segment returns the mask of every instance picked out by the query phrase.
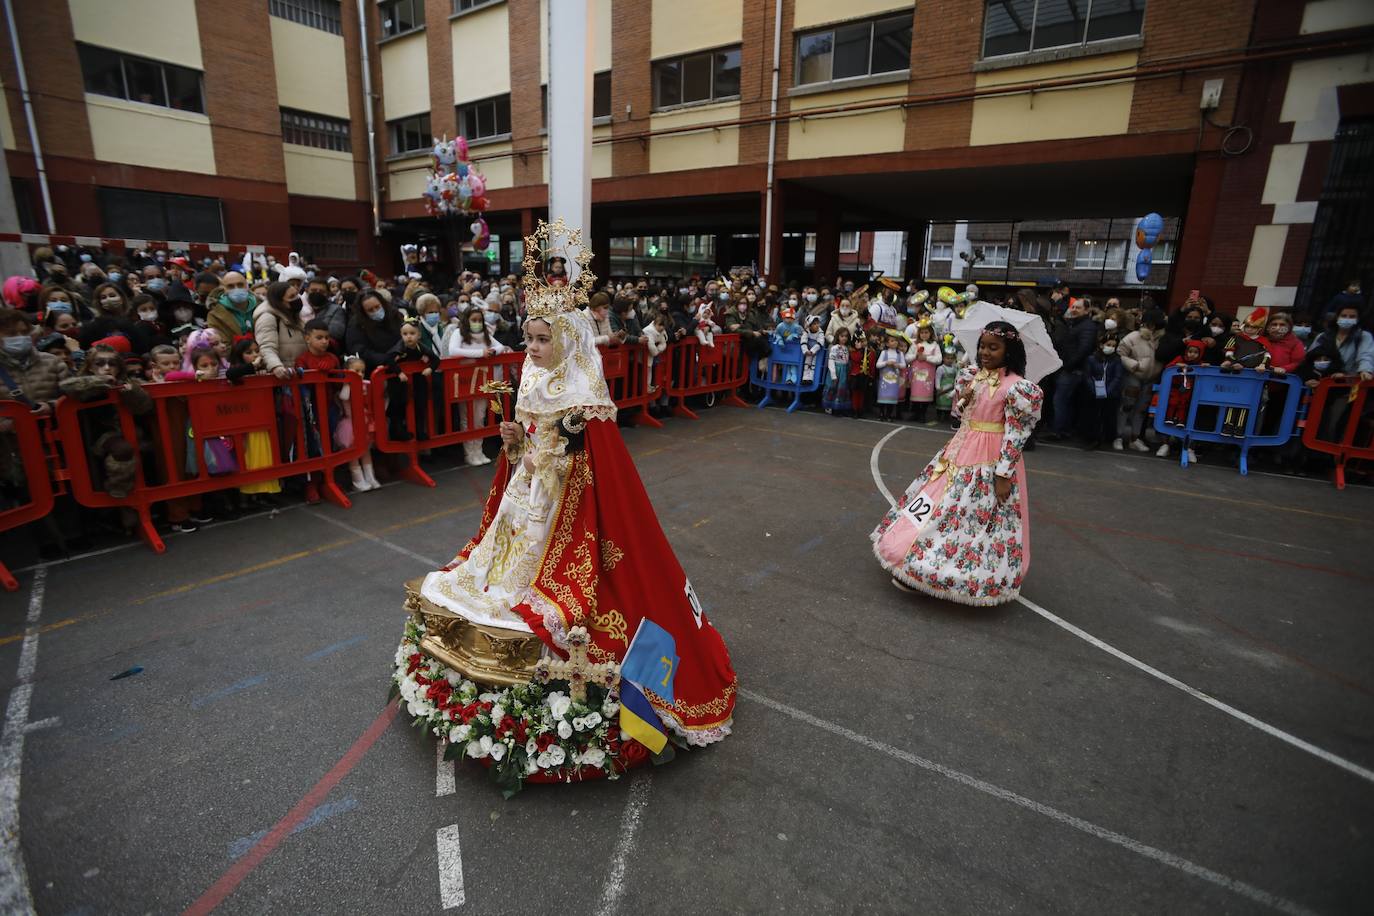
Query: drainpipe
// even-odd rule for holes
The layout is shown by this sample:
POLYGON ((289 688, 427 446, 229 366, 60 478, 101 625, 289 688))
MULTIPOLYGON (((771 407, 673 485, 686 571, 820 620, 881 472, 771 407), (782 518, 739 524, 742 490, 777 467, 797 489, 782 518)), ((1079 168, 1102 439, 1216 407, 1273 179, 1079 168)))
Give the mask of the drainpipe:
POLYGON ((39 138, 16 26, 11 0, 4 0, 5 12, 12 45, 31 146, 33 153, 49 231, 56 234, 57 228, 39 138))
POLYGON ((763 273, 765 277, 771 277, 772 271, 773 247, 772 227, 778 103, 782 4, 782 0, 775 0, 772 72, 770 107, 769 138, 767 160, 766 195, 764 229, 764 254, 763 273))
MULTIPOLYGON (((361 54, 362 81, 364 97, 364 109, 368 140, 367 144, 369 188, 374 237, 380 237, 380 217, 374 117, 374 104, 370 65, 370 43, 368 32, 366 0, 357 0, 357 7, 359 18, 361 54)), ((5 0, 7 7, 11 0, 5 0)))

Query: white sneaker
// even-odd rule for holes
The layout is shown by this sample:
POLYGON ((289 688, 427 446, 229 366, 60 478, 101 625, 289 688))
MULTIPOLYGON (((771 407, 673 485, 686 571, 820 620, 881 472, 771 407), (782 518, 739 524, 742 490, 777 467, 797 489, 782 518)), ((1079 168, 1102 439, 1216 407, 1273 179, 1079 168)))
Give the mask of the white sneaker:
POLYGON ((371 490, 379 489, 382 486, 376 478, 372 467, 369 465, 363 467, 363 474, 364 480, 367 485, 366 489, 371 490))
POLYGON ((1140 439, 1133 439, 1128 446, 1131 450, 1148 454, 1150 450, 1148 446, 1140 439))
POLYGON ((1195 453, 1193 449, 1189 448, 1187 451, 1187 458, 1189 463, 1192 464, 1197 463, 1197 458, 1195 453))
POLYGON ((1155 454, 1159 457, 1168 457, 1170 453, 1170 445, 1166 442, 1159 447, 1155 454))
POLYGON ((366 491, 371 489, 361 469, 350 469, 351 482, 354 491, 366 491))
POLYGON ((1124 446, 1122 438, 1115 438, 1112 443, 1112 449, 1116 451, 1124 451, 1124 446))

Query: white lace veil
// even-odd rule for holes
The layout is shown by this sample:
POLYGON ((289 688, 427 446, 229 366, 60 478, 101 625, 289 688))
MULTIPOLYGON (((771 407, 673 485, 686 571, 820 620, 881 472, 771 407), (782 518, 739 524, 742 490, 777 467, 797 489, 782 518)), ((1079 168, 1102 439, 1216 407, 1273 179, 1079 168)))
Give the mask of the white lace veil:
POLYGON ((520 423, 547 422, 564 413, 575 410, 582 412, 587 419, 614 419, 617 413, 604 376, 601 354, 594 343, 594 325, 586 311, 573 309, 548 318, 530 318, 525 321, 544 320, 550 325, 553 348, 552 368, 540 368, 527 356, 523 366, 515 415, 520 423))

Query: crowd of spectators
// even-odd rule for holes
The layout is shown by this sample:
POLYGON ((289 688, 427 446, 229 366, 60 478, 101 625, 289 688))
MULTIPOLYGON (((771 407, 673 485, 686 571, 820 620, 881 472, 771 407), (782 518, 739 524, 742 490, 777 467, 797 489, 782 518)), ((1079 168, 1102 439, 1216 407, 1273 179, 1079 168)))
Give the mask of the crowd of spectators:
MULTIPOLYGON (((969 301, 981 298, 1040 317, 1064 367, 1041 383, 1047 392, 1040 441, 1076 440, 1086 447, 1168 454, 1169 442, 1155 439, 1146 415, 1163 368, 1182 361, 1242 367, 1246 340, 1264 351, 1263 372, 1295 375, 1311 388, 1324 376, 1374 378, 1372 320, 1359 286, 1353 283, 1318 313, 1258 312, 1243 323, 1195 291, 1183 307, 1167 315, 1146 294, 1129 302, 1076 295, 1067 285, 982 294, 975 287, 933 295, 918 283, 838 277, 829 283, 780 286, 739 270, 728 277, 638 278, 603 283, 588 305, 599 345, 646 348, 653 361, 666 359, 669 346, 688 339, 703 349, 717 346, 716 334, 739 334, 747 360, 765 361, 774 345, 795 342, 805 354, 805 381, 824 368, 826 384, 808 400, 824 413, 931 424, 952 422, 950 396, 957 365, 967 360, 949 329, 969 301)), ((331 275, 296 257, 244 266, 161 251, 116 256, 99 249, 41 248, 33 251, 33 275, 5 278, 0 316, 0 397, 21 401, 40 417, 50 415, 57 398, 102 399, 111 389, 136 416, 151 407, 144 386, 183 379, 236 381, 257 373, 288 379, 302 369, 355 370, 367 376, 387 366, 388 431, 392 439, 427 438, 428 403, 440 395, 429 383, 430 367, 442 357, 479 358, 522 349, 522 298, 517 278, 464 272, 453 278, 414 272, 385 280, 368 271, 331 275), (424 378, 406 378, 399 365, 420 360, 424 378), (415 399, 416 428, 406 426, 404 404, 415 399)), ((101 470, 105 490, 118 498, 134 486, 137 451, 108 416, 93 426, 84 445, 101 470)), ((272 480, 223 500, 175 499, 165 505, 164 523, 186 533, 213 518, 277 500, 283 487, 272 480)), ((22 470, 9 421, 0 421, 0 509, 23 500, 22 470)), ((356 491, 378 486, 369 455, 349 468, 356 491)), ((1274 459, 1289 470, 1302 471, 1308 460, 1301 449, 1285 448, 1274 459)), ((308 501, 319 500, 319 480, 287 481, 308 501)), ((467 442, 463 459, 470 464, 487 463, 482 442, 467 442)), ((667 410, 667 392, 659 389, 646 409, 656 416, 667 410)), ((264 460, 250 441, 245 467, 264 460)), ((345 417, 358 405, 335 405, 345 417)))

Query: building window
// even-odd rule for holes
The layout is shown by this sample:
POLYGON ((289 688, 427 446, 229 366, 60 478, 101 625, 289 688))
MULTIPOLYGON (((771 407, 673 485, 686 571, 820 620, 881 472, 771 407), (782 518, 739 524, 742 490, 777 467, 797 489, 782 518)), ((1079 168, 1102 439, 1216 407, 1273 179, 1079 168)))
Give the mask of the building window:
POLYGON ((201 71, 137 57, 90 45, 78 44, 78 49, 86 92, 179 110, 204 113, 201 71))
MULTIPOLYGON (((593 83, 593 118, 611 118, 611 70, 594 74, 593 83)), ((546 84, 541 86, 541 125, 545 130, 548 126, 548 88, 546 84)))
POLYGON ((358 230, 323 227, 291 226, 292 248, 301 253, 304 260, 308 262, 341 262, 358 263, 358 230))
POLYGON ((1008 264, 1009 244, 990 244, 981 246, 984 258, 977 264, 977 268, 1006 268, 1008 264))
POLYGON ((351 152, 350 123, 346 120, 282 108, 280 112, 281 118, 282 141, 286 143, 343 152, 351 152))
POLYGON ((836 26, 825 30, 803 34, 797 40, 794 85, 805 85, 905 70, 909 69, 913 15, 909 12, 902 15, 836 26))
POLYGON ((391 147, 393 155, 400 155, 429 149, 433 141, 431 131, 429 113, 389 122, 388 126, 391 139, 391 147))
POLYGON ((1160 241, 1152 248, 1151 252, 1152 264, 1172 264, 1175 258, 1176 248, 1176 241, 1160 241))
POLYGON ((391 37, 407 33, 423 27, 425 23, 425 0, 383 0, 378 5, 383 37, 391 37))
POLYGON ((1079 241, 1075 259, 1074 269, 1100 269, 1124 266, 1126 253, 1126 240, 1083 239, 1079 241))
POLYGON ((338 35, 342 35, 340 0, 269 0, 269 14, 274 16, 338 35))
POLYGON ((936 261, 952 261, 953 255, 953 247, 951 243, 932 243, 930 246, 929 260, 936 261))
POLYGON ((510 94, 495 97, 457 106, 458 124, 459 134, 469 141, 509 136, 511 132, 510 94))
POLYGON ((677 106, 739 97, 740 91, 740 47, 734 47, 657 61, 652 64, 654 98, 654 110, 677 106))
POLYGON ((220 199, 115 188, 98 188, 98 194, 103 218, 103 235, 107 237, 170 241, 203 242, 225 242, 221 203, 220 199))
POLYGON ((454 14, 467 11, 497 2, 497 0, 452 0, 452 10, 454 14))
POLYGON ((1093 42, 1141 35, 1146 0, 1011 0, 986 0, 983 56, 987 58, 1038 50, 1085 45, 1093 42))
POLYGON ((860 239, 860 234, 856 231, 843 231, 839 233, 839 242, 838 249, 840 253, 856 253, 859 251, 860 239))
POLYGON ((1039 240, 1022 240, 1019 245, 1018 258, 1018 262, 1023 263, 1035 263, 1040 261, 1042 244, 1039 240))
POLYGON ((1062 264, 1065 260, 1065 242, 1064 238, 1024 237, 1019 241, 1018 258, 1018 263, 1029 263, 1062 264))
POLYGON ((1065 261, 1066 242, 1061 239, 1059 240, 1049 240, 1045 242, 1045 254, 1044 261, 1048 264, 1063 264, 1065 261))

